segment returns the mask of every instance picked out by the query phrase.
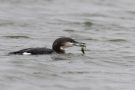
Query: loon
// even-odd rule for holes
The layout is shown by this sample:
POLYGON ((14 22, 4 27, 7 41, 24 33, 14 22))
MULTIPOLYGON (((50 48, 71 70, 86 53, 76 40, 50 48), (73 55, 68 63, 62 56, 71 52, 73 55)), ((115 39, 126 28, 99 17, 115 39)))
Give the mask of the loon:
POLYGON ((36 55, 47 54, 51 54, 55 52, 56 53, 60 54, 64 54, 65 52, 65 48, 72 47, 73 46, 77 46, 81 47, 85 46, 85 43, 75 41, 74 39, 67 37, 63 37, 56 39, 53 43, 52 48, 53 49, 51 49, 44 47, 32 48, 28 48, 16 51, 12 52, 9 52, 9 54, 25 55, 36 55))

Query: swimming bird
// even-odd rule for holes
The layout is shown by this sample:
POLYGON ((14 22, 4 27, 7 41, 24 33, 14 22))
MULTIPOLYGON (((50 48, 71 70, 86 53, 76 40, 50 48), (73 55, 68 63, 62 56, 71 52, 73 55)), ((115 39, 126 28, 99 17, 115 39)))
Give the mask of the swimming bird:
POLYGON ((81 47, 85 46, 85 43, 75 41, 74 39, 67 37, 62 37, 57 39, 53 42, 52 49, 46 48, 46 47, 32 48, 28 48, 16 51, 8 53, 11 54, 26 55, 34 55, 47 54, 51 54, 55 52, 59 54, 64 54, 65 52, 65 48, 72 47, 73 46, 77 46, 81 47))

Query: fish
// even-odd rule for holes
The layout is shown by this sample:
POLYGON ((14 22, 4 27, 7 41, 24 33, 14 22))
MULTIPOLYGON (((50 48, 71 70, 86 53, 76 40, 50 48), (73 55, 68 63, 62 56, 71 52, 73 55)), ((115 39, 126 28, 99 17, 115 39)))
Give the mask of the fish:
POLYGON ((82 53, 85 54, 86 49, 86 45, 82 45, 81 48, 82 53))

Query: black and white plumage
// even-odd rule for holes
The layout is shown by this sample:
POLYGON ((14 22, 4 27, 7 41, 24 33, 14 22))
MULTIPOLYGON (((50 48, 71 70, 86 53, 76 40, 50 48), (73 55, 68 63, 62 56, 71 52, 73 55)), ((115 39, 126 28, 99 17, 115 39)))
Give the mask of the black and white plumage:
POLYGON ((80 46, 80 47, 86 44, 79 42, 78 42, 71 38, 67 37, 61 37, 63 38, 59 38, 55 40, 52 46, 52 49, 46 48, 45 47, 39 48, 28 48, 17 51, 12 52, 8 53, 11 54, 26 55, 33 55, 48 54, 53 54, 51 53, 55 52, 59 54, 64 54, 65 52, 65 50, 64 49, 68 47, 76 46, 80 46))

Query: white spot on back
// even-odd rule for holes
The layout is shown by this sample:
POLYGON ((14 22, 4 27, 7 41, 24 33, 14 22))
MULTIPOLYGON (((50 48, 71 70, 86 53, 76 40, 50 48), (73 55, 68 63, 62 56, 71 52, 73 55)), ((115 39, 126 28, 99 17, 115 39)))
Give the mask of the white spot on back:
POLYGON ((31 53, 25 52, 24 51, 23 55, 31 55, 31 53))

